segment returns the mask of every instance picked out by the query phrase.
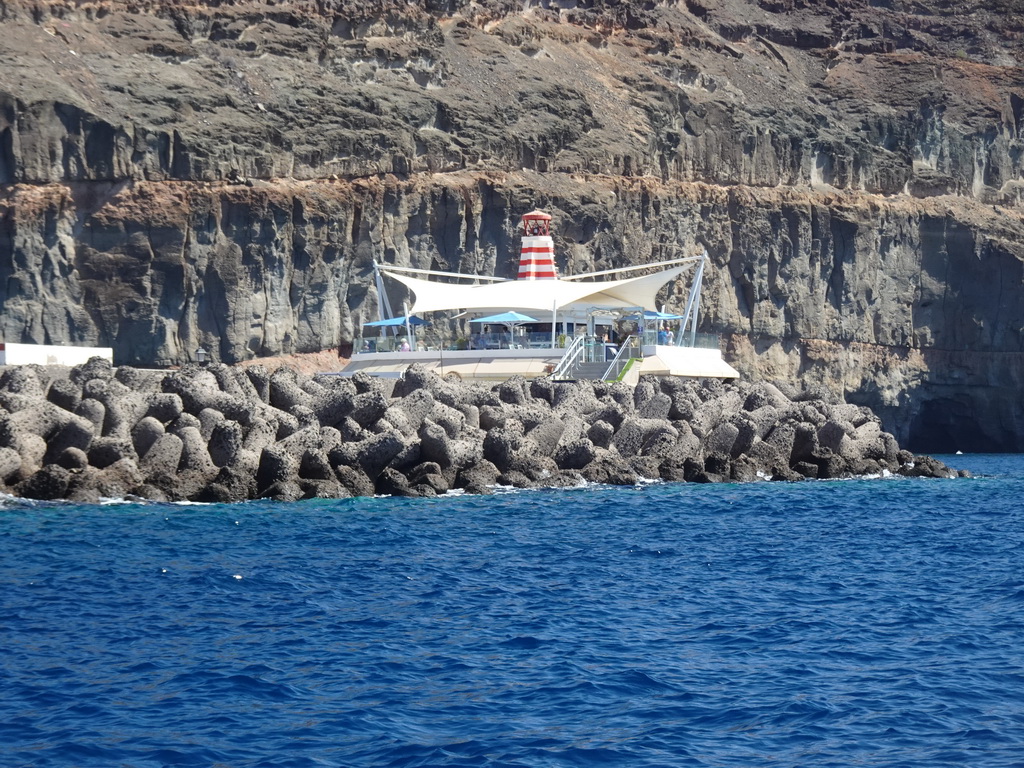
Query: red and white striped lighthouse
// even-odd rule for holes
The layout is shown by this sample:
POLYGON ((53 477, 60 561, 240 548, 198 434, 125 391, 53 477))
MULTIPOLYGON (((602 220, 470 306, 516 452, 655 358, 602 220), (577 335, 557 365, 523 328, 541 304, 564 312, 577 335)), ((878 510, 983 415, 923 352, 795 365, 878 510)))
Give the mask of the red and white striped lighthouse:
POLYGON ((518 276, 519 280, 557 279, 557 275, 553 252, 553 240, 550 234, 550 226, 551 216, 535 209, 522 217, 524 227, 518 276))

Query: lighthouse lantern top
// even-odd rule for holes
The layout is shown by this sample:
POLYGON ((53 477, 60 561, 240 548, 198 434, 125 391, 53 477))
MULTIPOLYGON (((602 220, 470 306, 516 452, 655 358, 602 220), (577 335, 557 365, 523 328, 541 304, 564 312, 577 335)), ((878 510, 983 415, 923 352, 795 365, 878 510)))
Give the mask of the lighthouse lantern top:
POLYGON ((524 236, 549 236, 551 216, 539 210, 535 210, 523 215, 524 236))

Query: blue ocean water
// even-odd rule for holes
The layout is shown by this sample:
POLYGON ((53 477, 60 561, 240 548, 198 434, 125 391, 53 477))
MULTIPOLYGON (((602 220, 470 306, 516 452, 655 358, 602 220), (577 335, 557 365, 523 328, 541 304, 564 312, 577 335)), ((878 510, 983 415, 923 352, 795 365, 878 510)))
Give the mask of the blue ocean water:
POLYGON ((0 764, 7 766, 1022 766, 1024 752, 1024 456, 946 456, 947 462, 982 476, 955 480, 889 479, 710 486, 667 484, 424 499, 374 499, 221 505, 118 504, 94 506, 7 501, 0 505, 0 764))

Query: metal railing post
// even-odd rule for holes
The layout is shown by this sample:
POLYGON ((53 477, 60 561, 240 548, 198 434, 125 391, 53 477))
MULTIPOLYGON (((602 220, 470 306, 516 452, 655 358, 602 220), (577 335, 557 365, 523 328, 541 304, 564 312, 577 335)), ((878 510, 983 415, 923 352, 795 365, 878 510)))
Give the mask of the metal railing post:
POLYGON ((550 375, 550 378, 557 379, 567 374, 577 362, 579 357, 583 353, 584 347, 585 337, 579 336, 574 338, 563 354, 558 364, 550 375))
POLYGON ((612 377, 610 375, 613 370, 616 370, 616 378, 618 374, 618 367, 626 351, 631 348, 630 344, 634 337, 631 335, 625 339, 620 346, 612 360, 602 376, 602 380, 608 380, 612 377))

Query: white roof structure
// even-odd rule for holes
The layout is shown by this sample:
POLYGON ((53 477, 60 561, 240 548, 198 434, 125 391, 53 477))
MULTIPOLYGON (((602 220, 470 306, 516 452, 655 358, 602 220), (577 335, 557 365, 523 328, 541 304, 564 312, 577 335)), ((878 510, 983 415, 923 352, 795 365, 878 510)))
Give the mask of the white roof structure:
MULTIPOLYGON (((598 273, 576 275, 569 279, 497 281, 481 284, 440 283, 400 273, 421 271, 392 267, 381 268, 383 272, 407 286, 416 297, 410 311, 416 313, 457 310, 478 311, 500 311, 515 309, 539 311, 590 310, 595 308, 610 309, 631 309, 640 307, 654 311, 656 294, 660 288, 699 261, 699 256, 667 262, 598 273), (628 278, 587 281, 598 275, 623 273, 667 264, 679 265, 652 274, 628 278)), ((448 276, 465 280, 476 276, 444 272, 448 276)))

